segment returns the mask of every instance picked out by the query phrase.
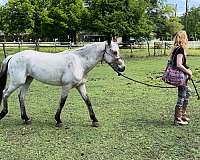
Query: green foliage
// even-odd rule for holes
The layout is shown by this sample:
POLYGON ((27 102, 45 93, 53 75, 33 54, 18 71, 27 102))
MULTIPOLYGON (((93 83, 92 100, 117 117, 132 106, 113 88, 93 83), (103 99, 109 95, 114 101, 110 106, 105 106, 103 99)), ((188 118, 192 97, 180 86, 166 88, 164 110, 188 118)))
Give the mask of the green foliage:
POLYGON ((166 30, 169 31, 165 34, 167 35, 168 33, 168 38, 169 36, 171 41, 172 38, 174 34, 175 36, 175 33, 183 29, 185 27, 180 23, 180 19, 176 17, 171 17, 166 23, 166 30))
POLYGON ((29 0, 9 0, 7 5, 5 6, 4 11, 5 16, 4 19, 3 23, 4 25, 4 29, 5 33, 13 35, 16 35, 18 38, 20 35, 29 34, 31 33, 34 24, 33 19, 32 21, 34 9, 29 0))
POLYGON ((0 29, 2 32, 4 28, 3 27, 3 22, 4 16, 3 18, 4 12, 4 8, 1 4, 0 7, 0 29))
MULTIPOLYGON (((31 3, 34 7, 34 13, 33 17, 34 25, 33 30, 31 36, 31 37, 36 40, 43 37, 41 36, 45 34, 43 33, 42 32, 42 18, 44 18, 44 16, 47 16, 47 12, 46 14, 42 12, 48 11, 47 10, 48 7, 49 9, 50 1, 50 0, 30 0, 31 3)), ((48 20, 48 17, 47 18, 48 20)))
POLYGON ((154 3, 154 5, 148 9, 148 12, 150 16, 151 21, 154 23, 154 32, 156 37, 162 39, 160 40, 164 39, 167 40, 171 40, 171 38, 177 31, 182 29, 183 27, 179 18, 178 17, 174 17, 175 10, 172 6, 166 5, 161 4, 163 3, 157 3, 157 5, 156 7, 154 3))
MULTIPOLYGON (((189 35, 190 38, 194 40, 200 39, 200 35, 199 32, 200 34, 199 29, 200 31, 199 27, 200 15, 200 7, 196 7, 198 8, 191 8, 191 9, 188 14, 187 17, 187 31, 189 35)), ((183 19, 183 23, 185 24, 185 19, 183 19)))
MULTIPOLYGON (((126 40, 132 37, 136 39, 143 37, 149 39, 153 36, 165 40, 171 40, 172 35, 183 28, 184 21, 181 22, 179 17, 174 17, 175 13, 175 8, 165 4, 166 0, 59 0, 55 1, 51 0, 8 0, 8 3, 4 6, 0 6, 0 29, 6 33, 15 37, 23 36, 36 40, 40 38, 44 40, 49 40, 51 41, 56 38, 62 41, 70 40, 76 42, 77 40, 77 34, 83 31, 90 33, 105 35, 119 36, 126 40), (83 2, 89 2, 89 7, 84 7, 83 2)), ((188 17, 187 30, 190 36, 194 39, 199 39, 199 27, 198 23, 200 19, 200 13, 199 8, 192 8, 189 12, 188 17)))
POLYGON ((48 11, 44 10, 41 14, 42 15, 41 22, 41 29, 42 37, 47 37, 51 39, 59 37, 63 34, 65 33, 65 32, 68 27, 66 23, 67 15, 66 17, 65 11, 57 7, 51 7, 48 11))
POLYGON ((200 39, 200 23, 199 21, 196 25, 196 32, 195 37, 199 39, 200 39))
POLYGON ((90 12, 90 16, 88 28, 94 31, 98 31, 102 34, 110 35, 108 34, 115 35, 119 35, 123 36, 124 35, 133 36, 137 37, 138 35, 141 36, 149 35, 152 29, 148 22, 148 19, 146 14, 145 13, 145 2, 143 1, 131 0, 125 0, 121 1, 121 0, 116 1, 110 0, 111 1, 97 0, 93 0, 92 3, 91 7, 89 8, 90 12))
POLYGON ((77 40, 77 32, 80 32, 83 27, 84 24, 82 24, 83 20, 82 18, 84 18, 87 14, 86 10, 83 5, 83 1, 82 0, 78 0, 68 1, 63 0, 63 4, 64 10, 66 14, 67 19, 66 22, 68 26, 68 29, 66 30, 66 34, 68 34, 71 41, 76 42, 77 40))

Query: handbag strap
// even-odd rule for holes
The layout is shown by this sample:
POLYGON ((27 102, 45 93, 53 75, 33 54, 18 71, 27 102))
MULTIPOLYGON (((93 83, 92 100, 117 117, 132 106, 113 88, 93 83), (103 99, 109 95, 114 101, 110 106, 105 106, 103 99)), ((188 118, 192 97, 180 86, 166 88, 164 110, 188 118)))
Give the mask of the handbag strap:
POLYGON ((175 67, 174 64, 175 63, 174 60, 177 52, 180 47, 178 46, 177 46, 172 53, 171 60, 171 66, 174 67, 175 67))

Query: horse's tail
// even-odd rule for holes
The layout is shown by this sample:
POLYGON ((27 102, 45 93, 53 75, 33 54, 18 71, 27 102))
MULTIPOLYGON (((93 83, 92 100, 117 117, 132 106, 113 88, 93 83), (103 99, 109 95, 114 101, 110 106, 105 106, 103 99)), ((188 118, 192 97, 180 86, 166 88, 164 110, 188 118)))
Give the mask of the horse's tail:
POLYGON ((8 63, 12 56, 8 56, 7 58, 3 60, 1 69, 0 74, 0 102, 1 102, 3 94, 3 91, 6 85, 7 79, 7 73, 8 67, 8 63))

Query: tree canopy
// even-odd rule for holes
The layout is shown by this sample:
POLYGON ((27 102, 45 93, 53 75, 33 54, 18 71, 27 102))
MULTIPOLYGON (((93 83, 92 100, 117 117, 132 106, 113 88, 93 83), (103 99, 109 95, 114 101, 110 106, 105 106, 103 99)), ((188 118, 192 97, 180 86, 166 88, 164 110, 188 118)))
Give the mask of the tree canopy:
MULTIPOLYGON (((14 38, 21 36, 32 39, 38 39, 49 40, 51 41, 57 38, 61 41, 76 41, 77 35, 78 33, 83 32, 97 34, 101 35, 120 36, 126 39, 132 37, 137 38, 144 37, 148 39, 154 37, 156 38, 169 40, 177 31, 183 29, 185 25, 184 19, 179 17, 175 17, 175 8, 164 4, 165 0, 84 0, 59 0, 55 1, 51 0, 8 0, 7 4, 3 6, 0 6, 0 15, 1 19, 0 24, 0 28, 5 34, 14 38)), ((200 29, 200 8, 192 8, 189 12, 188 17, 187 30, 190 36, 200 39, 200 29)))
POLYGON ((192 40, 195 40, 200 39, 200 7, 196 8, 193 7, 188 13, 187 18, 187 24, 185 21, 185 17, 182 17, 183 23, 183 24, 187 25, 186 28, 186 30, 192 40))

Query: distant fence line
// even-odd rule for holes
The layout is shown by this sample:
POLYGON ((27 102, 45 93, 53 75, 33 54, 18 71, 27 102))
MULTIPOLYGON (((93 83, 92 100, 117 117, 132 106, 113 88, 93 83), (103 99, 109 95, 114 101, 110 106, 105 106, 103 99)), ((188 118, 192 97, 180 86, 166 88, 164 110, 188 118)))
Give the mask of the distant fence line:
MULTIPOLYGON (((148 48, 148 44, 150 48, 154 48, 156 44, 157 46, 158 44, 161 48, 165 48, 165 45, 169 47, 172 47, 173 43, 173 41, 150 41, 146 42, 148 41, 143 41, 143 42, 127 43, 118 43, 121 45, 126 44, 130 46, 131 44, 132 48, 148 48)), ((200 41, 189 41, 188 43, 189 48, 195 48, 199 49, 200 47, 200 41)))
POLYGON ((0 42, 0 47, 3 47, 3 45, 7 47, 34 47, 32 48, 37 47, 66 47, 70 48, 75 47, 79 47, 83 46, 83 43, 75 44, 71 42, 0 42))
MULTIPOLYGON (((70 49, 73 48, 82 47, 86 44, 89 44, 87 43, 79 43, 75 44, 72 42, 0 42, 0 47, 2 47, 3 48, 4 56, 6 56, 6 48, 19 48, 19 52, 20 51, 22 47, 33 48, 31 49, 39 50, 39 48, 49 47, 50 48, 59 48, 61 47, 70 49)), ((131 49, 131 51, 132 53, 134 48, 135 49, 147 48, 149 56, 150 56, 150 49, 154 49, 154 53, 153 54, 154 56, 159 53, 163 54, 165 55, 167 51, 165 51, 173 46, 173 41, 142 41, 144 42, 126 43, 119 43, 119 47, 122 48, 126 48, 131 49)), ((189 41, 189 48, 199 49, 200 47, 200 41, 189 41)))
MULTIPOLYGON (((42 47, 55 47, 53 46, 62 47, 80 47, 84 45, 84 42, 80 42, 76 44, 75 44, 72 42, 23 42, 19 41, 21 42, 0 42, 0 46, 1 48, 4 43, 7 47, 15 47, 20 45, 26 47, 26 46, 29 47, 29 46, 34 47, 32 46, 38 45, 42 47)), ((120 41, 119 45, 128 44, 126 45, 131 45, 136 48, 141 48, 139 47, 146 48, 147 48, 147 41, 142 41, 144 42, 125 43, 121 43, 120 41)), ((148 41, 150 49, 151 48, 153 48, 155 43, 159 43, 164 45, 165 43, 173 45, 173 41, 148 41)), ((200 48, 200 41, 189 41, 189 47, 192 48, 200 48)), ((86 42, 85 44, 87 44, 86 42)))
POLYGON ((71 42, 0 42, 0 47, 4 48, 3 49, 4 56, 5 58, 7 54, 6 52, 6 48, 18 48, 20 52, 21 50, 21 48, 25 47, 33 49, 38 50, 41 48, 47 48, 45 47, 54 48, 66 48, 70 49, 76 47, 83 47, 84 45, 83 43, 75 44, 71 42))
MULTIPOLYGON (((0 47, 3 47, 3 44, 6 47, 33 47, 31 48, 38 47, 68 47, 66 48, 81 47, 88 43, 86 43, 84 44, 83 42, 75 44, 72 42, 0 42, 0 47)), ((169 47, 173 45, 173 41, 148 41, 150 42, 144 41, 144 42, 126 43, 119 43, 119 46, 123 48, 123 46, 126 46, 130 48, 148 48, 149 45, 149 48, 155 48, 155 44, 157 47, 159 44, 160 48, 165 48, 167 44, 169 47)), ((189 41, 189 48, 200 48, 200 41, 189 41)))

